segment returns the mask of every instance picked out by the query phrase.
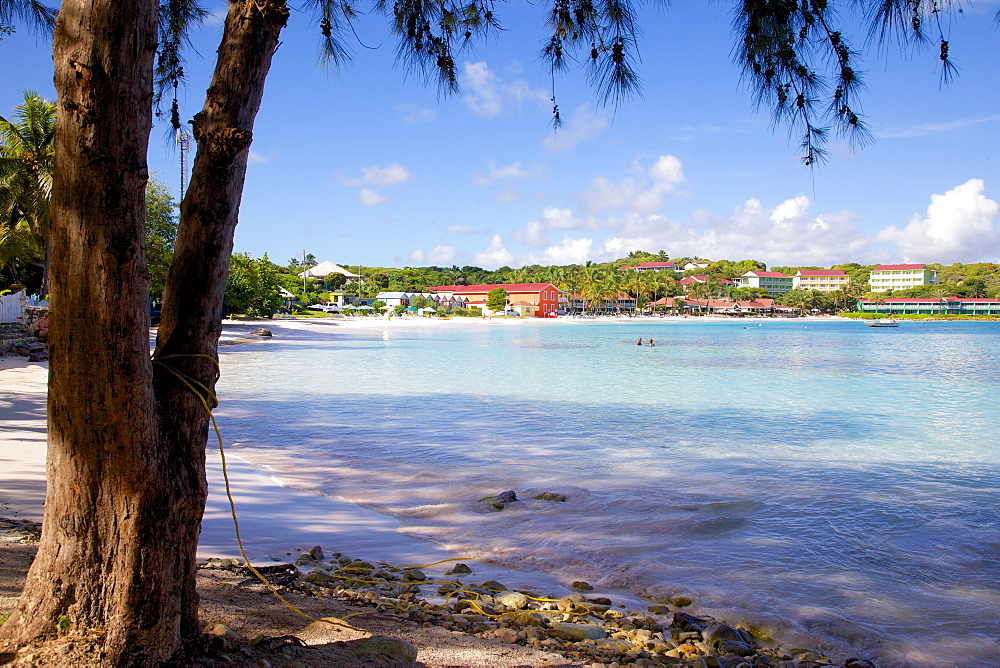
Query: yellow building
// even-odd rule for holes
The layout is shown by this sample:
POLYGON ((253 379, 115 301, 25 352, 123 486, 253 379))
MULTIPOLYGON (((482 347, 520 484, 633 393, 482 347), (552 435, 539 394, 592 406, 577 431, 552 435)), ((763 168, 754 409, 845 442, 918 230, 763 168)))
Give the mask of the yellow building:
POLYGON ((846 288, 849 283, 849 277, 841 270, 799 270, 794 277, 794 287, 800 289, 817 290, 823 292, 830 292, 846 288))

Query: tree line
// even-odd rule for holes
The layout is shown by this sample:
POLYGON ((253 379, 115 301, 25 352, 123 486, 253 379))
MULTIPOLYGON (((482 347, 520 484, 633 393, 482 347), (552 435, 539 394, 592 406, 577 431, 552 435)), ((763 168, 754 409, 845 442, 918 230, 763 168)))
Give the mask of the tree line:
MULTIPOLYGON (((268 74, 292 7, 284 0, 230 0, 203 107, 190 122, 195 154, 163 291, 162 313, 152 357, 149 350, 150 276, 146 254, 148 147, 155 106, 169 100, 171 126, 182 128, 176 92, 183 81, 185 32, 207 13, 191 0, 63 0, 57 14, 38 0, 0 1, 0 35, 17 22, 51 34, 58 113, 49 210, 32 224, 49 222, 47 288, 51 297, 48 411, 48 484, 41 540, 21 597, 0 630, 0 651, 30 650, 51 641, 103 665, 180 665, 199 644, 196 546, 207 493, 204 454, 218 376, 217 343, 250 145, 268 74)), ((824 143, 832 133, 863 143, 868 137, 858 104, 866 44, 852 45, 845 21, 859 20, 875 46, 897 36, 905 44, 934 43, 945 79, 954 74, 944 27, 960 5, 906 0, 866 0, 858 11, 842 11, 848 3, 747 1, 734 3, 733 53, 758 100, 801 138, 801 157, 807 166, 822 162, 824 143)), ((538 4, 543 46, 540 59, 554 78, 577 62, 588 69, 599 96, 614 102, 639 90, 637 8, 628 0, 599 3, 562 1, 538 4)), ((457 90, 457 59, 463 47, 502 34, 500 15, 507 5, 478 0, 374 3, 398 38, 399 59, 448 91, 457 90)), ((325 62, 344 60, 358 8, 353 2, 310 0, 301 6, 315 21, 325 62)), ((566 273, 565 282, 591 294, 610 294, 616 274, 591 265, 566 273)), ((559 106, 553 93, 553 124, 560 123, 559 106)))
MULTIPOLYGON (((740 301, 771 296, 764 288, 738 288, 727 282, 752 270, 767 271, 765 263, 752 259, 711 261, 698 257, 669 257, 679 268, 695 261, 708 266, 677 273, 672 271, 632 271, 627 268, 646 261, 662 261, 666 254, 637 250, 611 262, 545 266, 535 264, 516 268, 505 266, 492 270, 474 266, 381 267, 341 264, 363 278, 349 281, 341 273, 304 281, 298 274, 317 263, 310 253, 305 260, 292 259, 284 266, 269 262, 266 256, 256 260, 245 254, 233 255, 226 293, 226 312, 268 317, 280 309, 279 286, 306 306, 329 301, 331 292, 340 290, 370 300, 382 292, 425 293, 435 286, 532 283, 550 283, 581 300, 586 310, 617 310, 620 297, 634 300, 641 311, 658 302, 661 308, 670 308, 670 298, 684 296, 701 299, 729 299, 740 301), (679 281, 690 276, 701 276, 707 279, 686 287, 679 281)), ((815 266, 774 266, 770 270, 792 275, 801 270, 824 269, 843 270, 850 280, 846 287, 832 292, 798 288, 775 297, 776 304, 831 313, 854 310, 859 298, 880 299, 898 297, 1000 297, 1000 270, 993 263, 927 265, 940 272, 940 283, 903 290, 870 292, 868 278, 875 265, 839 264, 828 268, 815 266)))

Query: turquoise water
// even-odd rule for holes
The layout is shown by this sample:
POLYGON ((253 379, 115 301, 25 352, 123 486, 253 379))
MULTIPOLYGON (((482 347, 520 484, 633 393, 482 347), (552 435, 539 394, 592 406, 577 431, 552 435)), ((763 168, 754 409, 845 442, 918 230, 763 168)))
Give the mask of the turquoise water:
POLYGON ((540 569, 649 598, 689 595, 700 611, 769 626, 788 643, 820 648, 838 657, 865 655, 887 664, 994 665, 999 651, 996 614, 1000 607, 1000 446, 1000 323, 905 323, 894 329, 874 329, 855 322, 653 320, 597 323, 444 323, 431 327, 379 326, 366 330, 322 325, 272 342, 231 348, 224 359, 222 427, 249 460, 272 465, 296 485, 366 505, 401 518, 408 532, 440 542, 456 551, 524 569, 540 569), (484 511, 476 500, 510 488, 526 501, 497 514, 484 511), (539 490, 564 493, 567 504, 530 500, 539 490), (638 337, 653 338, 657 347, 635 346, 638 337))

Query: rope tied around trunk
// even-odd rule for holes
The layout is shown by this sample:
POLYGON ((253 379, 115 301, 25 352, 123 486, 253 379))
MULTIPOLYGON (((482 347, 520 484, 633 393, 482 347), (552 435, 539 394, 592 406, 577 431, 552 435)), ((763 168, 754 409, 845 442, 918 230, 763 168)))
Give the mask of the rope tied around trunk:
POLYGON ((211 408, 219 405, 216 394, 208 386, 162 360, 181 358, 201 358, 211 361, 216 370, 216 381, 221 377, 221 370, 218 360, 213 356, 206 354, 174 354, 159 356, 153 355, 152 362, 167 371, 181 382, 198 398, 210 420, 217 438, 218 442, 226 493, 234 524, 236 538, 240 553, 246 566, 274 595, 287 609, 312 622, 322 622, 360 632, 367 633, 364 629, 357 628, 347 623, 335 621, 329 618, 317 619, 287 601, 273 584, 268 581, 250 562, 243 545, 238 517, 231 490, 222 435, 211 408))
MULTIPOLYGON (((152 362, 168 372, 186 386, 198 399, 210 420, 218 442, 226 493, 233 521, 237 543, 245 565, 274 595, 289 610, 312 622, 319 622, 363 633, 367 631, 342 621, 329 618, 315 618, 287 601, 273 584, 268 581, 250 562, 245 550, 241 534, 240 526, 231 489, 222 435, 212 409, 220 404, 214 391, 205 384, 163 360, 180 358, 209 360, 215 368, 215 381, 221 377, 221 368, 216 357, 206 354, 173 354, 158 356, 154 353, 152 362)), ((447 562, 467 560, 465 558, 458 557, 444 559, 427 564, 399 566, 399 568, 423 568, 447 562)), ((483 615, 495 618, 503 616, 487 613, 474 600, 462 599, 483 615)), ((447 596, 448 601, 453 596, 460 593, 479 596, 477 592, 463 589, 459 589, 447 596)), ((334 574, 333 577, 344 580, 367 581, 334 574)), ((534 600, 555 602, 558 600, 529 597, 534 600)), ((578 611, 561 614, 577 615, 586 614, 578 611)), ((433 581, 444 582, 461 586, 461 583, 452 581, 433 581)), ((346 567, 334 571, 335 574, 352 568, 346 567)), ((346 617, 356 616, 363 613, 354 613, 346 617)))

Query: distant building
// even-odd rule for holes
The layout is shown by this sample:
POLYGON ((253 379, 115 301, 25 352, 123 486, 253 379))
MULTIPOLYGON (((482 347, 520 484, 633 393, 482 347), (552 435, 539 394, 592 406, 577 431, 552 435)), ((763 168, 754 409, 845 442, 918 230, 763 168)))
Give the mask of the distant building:
POLYGON ((1000 315, 1000 299, 995 298, 991 299, 947 297, 943 298, 888 298, 876 300, 860 299, 856 310, 863 313, 876 313, 892 315, 900 314, 951 315, 1000 315))
MULTIPOLYGON (((683 298, 684 310, 691 312, 695 311, 710 314, 743 315, 770 315, 775 313, 779 307, 775 307, 774 300, 770 298, 761 298, 745 301, 735 301, 728 299, 701 299, 683 298)), ((782 310, 792 313, 797 313, 799 309, 782 306, 782 310)))
POLYGON ((411 299, 411 295, 405 292, 390 292, 385 291, 377 293, 375 299, 383 302, 388 306, 394 307, 397 306, 408 306, 411 299))
POLYGON ((651 271, 656 272, 668 270, 676 272, 677 270, 674 262, 670 261, 652 261, 650 262, 643 262, 632 268, 637 271, 651 271))
POLYGON ((318 265, 305 270, 297 275, 301 278, 317 278, 321 279, 331 274, 336 273, 342 274, 349 279, 357 279, 362 277, 358 274, 355 274, 336 264, 328 261, 324 261, 318 265))
POLYGON ((799 289, 817 290, 821 292, 831 292, 845 288, 849 283, 849 278, 843 270, 799 270, 793 278, 793 287, 799 289))
POLYGON ((794 280, 791 276, 778 272, 751 270, 740 276, 734 277, 733 280, 737 288, 761 288, 765 289, 772 295, 780 295, 793 289, 794 280))
POLYGON ((545 317, 555 317, 560 309, 566 302, 559 289, 551 283, 529 283, 523 284, 446 285, 427 288, 434 292, 441 298, 449 299, 455 297, 461 297, 467 300, 467 307, 476 307, 485 309, 489 292, 497 288, 504 288, 508 295, 508 306, 524 316, 545 317))
MULTIPOLYGON (((706 283, 712 279, 706 275, 695 275, 684 278, 679 281, 680 284, 687 292, 693 285, 706 283)), ((713 280, 725 286, 733 286, 734 284, 732 280, 722 278, 713 280)))
MULTIPOLYGON (((358 306, 363 305, 365 301, 355 293, 346 291, 330 291, 328 299, 329 303, 334 304, 340 308, 358 306)), ((373 300, 366 300, 369 302, 373 300)))
POLYGON ((682 270, 684 272, 708 268, 711 263, 707 262, 690 262, 684 266, 682 270))
POLYGON ((926 284, 935 285, 939 284, 939 272, 921 264, 903 264, 899 265, 879 265, 870 272, 869 283, 871 292, 882 292, 890 290, 900 290, 914 288, 926 284))

